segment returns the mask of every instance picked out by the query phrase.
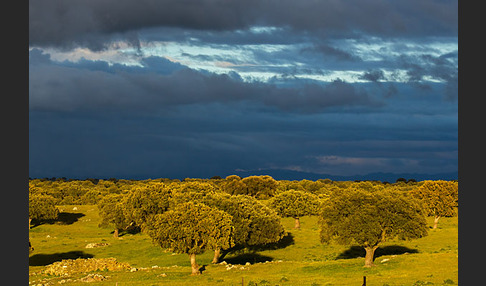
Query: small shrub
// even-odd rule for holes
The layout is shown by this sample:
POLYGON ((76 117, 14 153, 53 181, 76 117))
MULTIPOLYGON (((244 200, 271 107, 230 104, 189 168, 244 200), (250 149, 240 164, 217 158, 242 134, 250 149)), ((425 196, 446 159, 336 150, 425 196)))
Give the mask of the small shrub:
POLYGON ((257 284, 260 286, 269 286, 270 284, 270 282, 266 280, 262 280, 257 284))
POLYGON ((412 285, 417 286, 428 285, 432 285, 435 283, 428 281, 424 281, 426 282, 419 280, 418 280, 412 285))
POLYGON ((444 283, 442 284, 455 284, 453 280, 449 279, 444 280, 444 283))

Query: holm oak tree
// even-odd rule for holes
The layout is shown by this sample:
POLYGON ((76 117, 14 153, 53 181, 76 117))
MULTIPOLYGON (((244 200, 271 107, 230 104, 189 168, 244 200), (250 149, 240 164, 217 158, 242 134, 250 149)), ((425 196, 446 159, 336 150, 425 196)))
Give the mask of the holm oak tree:
POLYGON ((153 242, 163 248, 166 248, 177 253, 184 253, 189 255, 191 263, 192 275, 200 274, 199 266, 196 261, 196 255, 202 253, 206 250, 225 249, 232 247, 234 244, 233 240, 234 230, 230 215, 225 212, 205 205, 201 203, 188 202, 179 205, 173 209, 167 211, 161 214, 154 215, 151 219, 146 222, 146 232, 151 237, 153 242))
POLYGON ((420 201, 396 191, 386 190, 370 192, 356 189, 349 189, 334 193, 321 208, 319 223, 321 227, 320 239, 323 244, 332 241, 342 244, 355 243, 364 248, 366 252, 365 259, 365 267, 373 266, 374 253, 380 244, 395 237, 404 240, 419 238, 427 235, 427 231, 425 215, 420 201))

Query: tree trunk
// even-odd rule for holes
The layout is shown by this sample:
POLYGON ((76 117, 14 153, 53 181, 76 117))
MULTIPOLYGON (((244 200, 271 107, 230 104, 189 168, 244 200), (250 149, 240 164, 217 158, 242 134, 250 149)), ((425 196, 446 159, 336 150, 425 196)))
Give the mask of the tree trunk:
POLYGON ((115 228, 113 235, 114 238, 118 238, 119 236, 119 232, 118 228, 115 228))
POLYGON ((378 246, 373 246, 375 247, 365 247, 366 254, 365 257, 365 263, 364 267, 370 267, 374 266, 373 259, 374 261, 374 253, 378 246))
POLYGON ((438 222, 440 218, 440 216, 435 216, 434 218, 434 222, 433 229, 435 230, 437 228, 438 222))
POLYGON ((300 222, 299 217, 295 217, 294 220, 295 218, 295 224, 294 228, 296 229, 300 229, 300 222))
POLYGON ((199 268, 200 268, 196 261, 196 254, 189 254, 190 258, 192 271, 191 275, 199 275, 200 273, 199 268))
POLYGON ((218 247, 216 250, 215 248, 214 255, 212 262, 214 264, 215 264, 219 262, 220 255, 221 253, 221 251, 218 247))
POLYGON ((31 223, 32 219, 30 217, 29 219, 29 231, 31 228, 31 223))

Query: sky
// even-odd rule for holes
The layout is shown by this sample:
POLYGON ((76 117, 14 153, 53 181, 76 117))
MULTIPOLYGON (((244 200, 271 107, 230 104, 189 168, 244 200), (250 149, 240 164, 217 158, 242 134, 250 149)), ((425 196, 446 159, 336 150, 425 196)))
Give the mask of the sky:
POLYGON ((196 178, 223 177, 240 172, 262 173, 279 170, 350 176, 376 172, 432 174, 458 172, 458 1, 401 0, 395 1, 371 0, 301 0, 252 0, 240 1, 218 0, 45 0, 37 1, 29 0, 29 177, 106 178, 144 179, 149 178, 196 178))

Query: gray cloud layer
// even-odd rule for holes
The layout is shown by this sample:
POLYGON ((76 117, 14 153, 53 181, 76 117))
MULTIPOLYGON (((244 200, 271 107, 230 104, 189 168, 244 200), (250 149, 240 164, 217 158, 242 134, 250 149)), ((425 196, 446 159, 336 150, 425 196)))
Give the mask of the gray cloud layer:
POLYGON ((320 1, 268 0, 264 1, 254 0, 240 1, 208 0, 190 0, 186 1, 172 0, 143 0, 139 1, 123 0, 45 0, 41 1, 29 0, 29 43, 34 46, 53 46, 70 47, 78 45, 88 46, 92 49, 102 49, 105 42, 121 36, 137 45, 137 30, 156 27, 174 27, 220 31, 242 29, 257 25, 288 27, 295 30, 311 32, 320 35, 348 36, 363 33, 380 36, 411 37, 427 35, 436 36, 457 36, 458 30, 457 1, 425 1, 421 0, 393 1, 376 0, 368 1, 320 1))
POLYGON ((50 61, 48 56, 35 49, 31 51, 29 75, 30 103, 30 110, 81 110, 91 109, 100 110, 104 109, 142 111, 157 111, 180 105, 243 102, 260 104, 283 111, 308 113, 321 112, 330 107, 380 106, 379 102, 369 96, 365 90, 339 80, 324 86, 315 84, 305 84, 303 88, 292 87, 282 88, 274 85, 257 82, 244 82, 224 74, 220 75, 200 72, 176 64, 162 58, 152 57, 143 60, 149 65, 146 71, 140 73, 140 68, 110 67, 101 61, 94 62, 86 61, 75 68, 70 66, 69 62, 60 65, 50 61))

